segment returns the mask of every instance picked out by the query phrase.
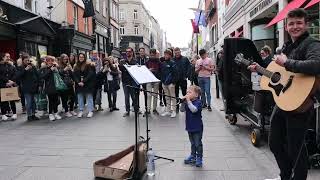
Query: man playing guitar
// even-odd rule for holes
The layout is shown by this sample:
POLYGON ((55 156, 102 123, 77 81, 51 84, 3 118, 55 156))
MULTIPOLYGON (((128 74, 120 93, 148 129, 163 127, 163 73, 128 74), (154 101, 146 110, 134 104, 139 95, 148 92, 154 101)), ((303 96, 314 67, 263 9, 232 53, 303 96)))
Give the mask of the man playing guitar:
MULTIPOLYGON (((280 177, 275 178, 274 180, 306 180, 308 172, 308 160, 307 149, 304 143, 305 136, 309 118, 312 113, 312 106, 308 110, 302 113, 283 111, 276 106, 273 112, 272 121, 270 130, 269 143, 270 148, 274 155, 280 170, 280 177)), ((311 37, 307 31, 308 27, 307 14, 303 9, 294 9, 288 13, 286 20, 285 28, 291 38, 284 46, 281 54, 275 56, 274 61, 279 65, 283 67, 288 71, 296 73, 301 73, 315 76, 320 75, 320 42, 311 37)), ((258 64, 253 64, 248 67, 252 71, 256 71, 258 64)))

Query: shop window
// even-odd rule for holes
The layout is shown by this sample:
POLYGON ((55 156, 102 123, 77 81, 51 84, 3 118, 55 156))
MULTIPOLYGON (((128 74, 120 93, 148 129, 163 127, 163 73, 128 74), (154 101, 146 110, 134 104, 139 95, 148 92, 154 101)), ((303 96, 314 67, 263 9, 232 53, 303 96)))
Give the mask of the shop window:
POLYGON ((315 38, 320 39, 320 28, 319 30, 320 21, 319 4, 317 4, 307 9, 307 11, 309 19, 309 26, 308 30, 311 36, 315 38))

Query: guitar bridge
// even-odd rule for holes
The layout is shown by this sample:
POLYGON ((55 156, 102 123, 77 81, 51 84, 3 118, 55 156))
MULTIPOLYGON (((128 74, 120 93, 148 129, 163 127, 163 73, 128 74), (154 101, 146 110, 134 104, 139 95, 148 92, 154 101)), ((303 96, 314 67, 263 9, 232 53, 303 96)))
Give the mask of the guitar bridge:
POLYGON ((285 92, 292 84, 292 80, 293 82, 294 75, 291 75, 288 80, 286 84, 282 90, 283 93, 285 93, 285 92))

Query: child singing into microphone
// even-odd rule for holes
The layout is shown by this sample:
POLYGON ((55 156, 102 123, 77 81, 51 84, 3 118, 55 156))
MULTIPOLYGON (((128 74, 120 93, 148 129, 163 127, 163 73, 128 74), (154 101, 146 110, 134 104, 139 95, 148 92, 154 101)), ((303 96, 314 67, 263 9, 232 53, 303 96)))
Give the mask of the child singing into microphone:
POLYGON ((196 165, 196 167, 202 167, 203 148, 202 141, 203 130, 202 113, 202 103, 199 97, 200 97, 201 93, 201 88, 197 86, 191 85, 193 86, 188 87, 186 96, 182 98, 184 101, 181 107, 181 112, 186 112, 186 121, 185 119, 186 127, 186 131, 188 132, 189 138, 191 145, 191 153, 184 161, 185 165, 186 164, 196 165))

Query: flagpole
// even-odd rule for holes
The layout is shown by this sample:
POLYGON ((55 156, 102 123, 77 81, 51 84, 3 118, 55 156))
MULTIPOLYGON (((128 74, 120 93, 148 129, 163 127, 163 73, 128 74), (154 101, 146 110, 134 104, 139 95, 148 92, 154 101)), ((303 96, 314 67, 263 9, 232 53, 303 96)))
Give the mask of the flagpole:
MULTIPOLYGON (((200 32, 200 28, 198 33, 196 33, 196 52, 198 56, 199 48, 199 44, 198 35, 200 32)), ((198 24, 198 28, 199 27, 200 17, 201 19, 202 10, 200 10, 199 16, 197 24, 198 24)))

